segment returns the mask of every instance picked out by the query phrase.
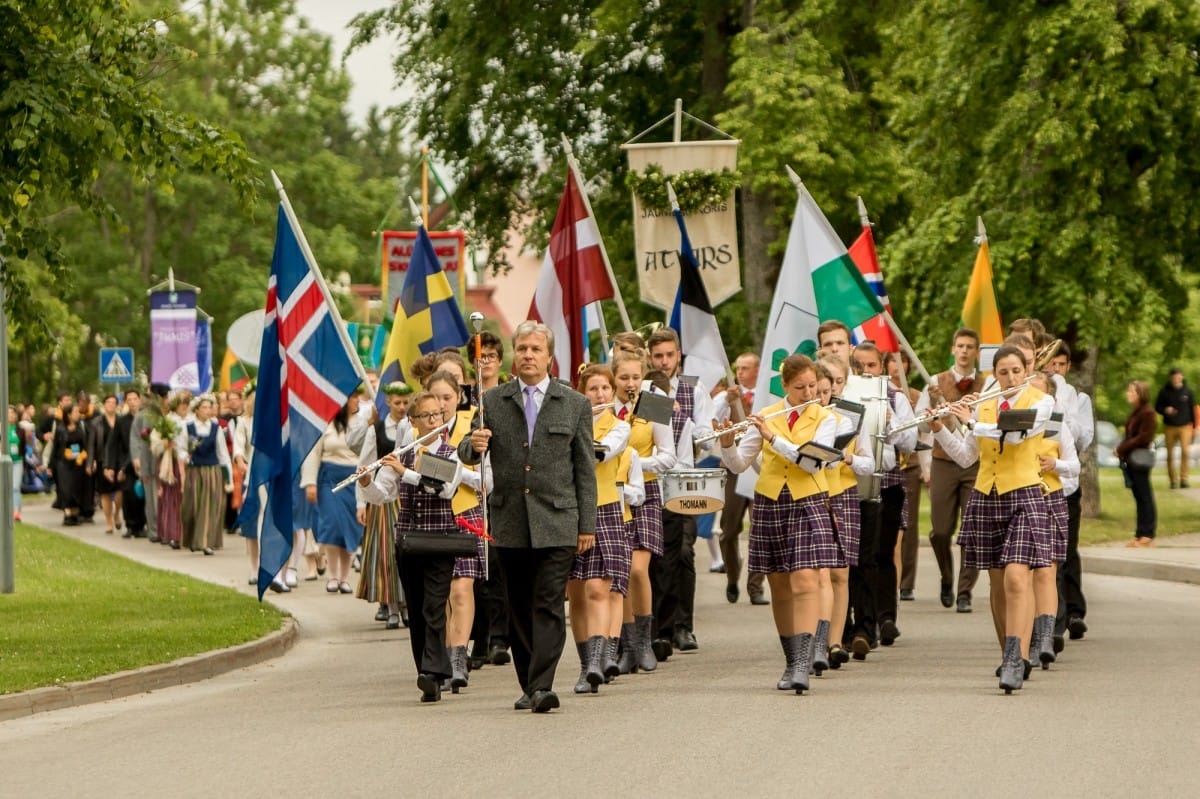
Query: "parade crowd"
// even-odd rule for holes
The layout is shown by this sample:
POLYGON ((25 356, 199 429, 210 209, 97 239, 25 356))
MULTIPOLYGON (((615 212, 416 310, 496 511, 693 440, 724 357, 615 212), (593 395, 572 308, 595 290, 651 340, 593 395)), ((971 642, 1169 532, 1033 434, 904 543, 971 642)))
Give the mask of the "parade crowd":
MULTIPOLYGON (((973 613, 979 576, 988 574, 987 599, 996 634, 999 688, 1009 694, 1088 631, 1079 557, 1080 458, 1095 438, 1091 399, 1068 382, 1072 354, 1035 320, 1019 319, 983 373, 977 333, 960 328, 948 344, 953 363, 920 391, 908 385, 908 358, 853 340, 840 321, 820 325, 816 357, 791 354, 778 367, 784 399, 756 409, 759 357, 739 355, 733 381, 710 388, 690 376, 674 329, 617 334, 606 363, 584 365, 575 376, 551 377, 554 335, 541 323, 523 322, 512 337, 512 375, 501 376, 506 342, 485 331, 461 350, 433 352, 405 370, 413 382, 376 386, 383 410, 359 395, 350 397, 305 461, 293 485, 293 553, 270 587, 285 594, 306 581, 367 601, 386 628, 407 627, 421 702, 468 688, 471 670, 512 661, 522 693, 513 707, 544 712, 560 706, 553 682, 569 627, 580 665, 573 692, 591 694, 625 675, 654 671, 678 652, 698 651, 695 545, 706 539, 729 602, 748 601, 770 606, 785 666, 776 688, 802 694, 822 675, 894 644, 901 635, 901 607, 915 596, 919 503, 926 492, 941 603, 949 612, 973 613), (714 518, 666 508, 663 483, 693 469, 722 479, 723 508, 714 518), (878 376, 886 388, 886 413, 878 433, 865 431, 842 396, 852 376, 878 376), (670 419, 650 413, 643 394, 667 399, 670 419), (749 515, 748 560, 738 546, 749 515)), ((66 526, 103 522, 106 532, 211 557, 232 533, 244 538, 249 585, 259 580, 258 525, 238 520, 253 452, 253 389, 196 395, 157 385, 118 396, 61 395, 55 408, 9 407, 16 518, 22 493, 52 492, 66 526)), ((1156 523, 1143 451, 1152 446, 1158 420, 1146 383, 1131 381, 1125 435, 1115 451, 1139 508, 1132 546, 1153 546, 1156 523)), ((1169 409, 1185 454, 1171 485, 1187 486, 1187 445, 1195 421, 1175 412, 1196 404, 1177 369, 1159 396, 1159 414, 1169 409)))

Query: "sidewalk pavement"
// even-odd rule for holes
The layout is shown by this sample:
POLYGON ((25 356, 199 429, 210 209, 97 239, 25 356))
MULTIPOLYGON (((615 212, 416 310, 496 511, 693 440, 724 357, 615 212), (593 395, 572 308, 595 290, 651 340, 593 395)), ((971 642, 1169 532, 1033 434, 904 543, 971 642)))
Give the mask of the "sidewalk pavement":
POLYGON ((1131 548, 1126 546, 1124 541, 1079 548, 1084 573, 1200 584, 1200 533, 1157 538, 1155 547, 1145 548, 1131 548))

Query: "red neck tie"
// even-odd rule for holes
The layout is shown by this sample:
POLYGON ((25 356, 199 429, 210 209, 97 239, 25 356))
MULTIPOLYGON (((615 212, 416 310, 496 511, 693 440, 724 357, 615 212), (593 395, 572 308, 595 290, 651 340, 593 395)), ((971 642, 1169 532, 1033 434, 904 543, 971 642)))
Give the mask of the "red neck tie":
POLYGON ((754 392, 751 390, 744 393, 744 400, 747 405, 751 405, 753 401, 753 396, 754 392))
POLYGON ((626 406, 622 406, 618 414, 618 419, 624 421, 627 417, 628 413, 628 409, 626 406))
POLYGON ((962 392, 965 392, 971 388, 974 382, 973 378, 968 377, 959 380, 956 384, 957 389, 962 392))
POLYGON ((790 430, 794 426, 795 422, 799 419, 800 415, 799 411, 792 410, 788 417, 788 426, 790 430))
POLYGON ((1010 410, 1010 406, 1009 401, 1005 400, 1001 402, 999 407, 1000 411, 1006 411, 1010 410))

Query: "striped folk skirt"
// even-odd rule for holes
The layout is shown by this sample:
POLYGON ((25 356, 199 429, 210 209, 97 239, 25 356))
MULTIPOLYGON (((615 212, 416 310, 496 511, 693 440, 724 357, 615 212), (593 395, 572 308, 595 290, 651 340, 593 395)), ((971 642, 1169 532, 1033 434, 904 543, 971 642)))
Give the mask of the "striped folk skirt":
POLYGON ((979 569, 999 569, 1010 564, 1023 564, 1033 568, 1042 568, 1050 565, 1053 556, 1049 515, 1040 484, 1016 489, 1000 496, 993 488, 989 495, 973 489, 965 510, 958 541, 963 548, 964 567, 979 569))
POLYGON ((650 551, 653 555, 662 556, 664 549, 661 488, 657 480, 649 481, 645 482, 645 500, 642 505, 632 508, 634 534, 632 542, 632 549, 640 549, 650 551))
MULTIPOLYGON (((474 555, 456 557, 451 579, 466 578, 477 580, 483 580, 485 575, 484 562, 485 556, 484 541, 482 537, 476 536, 476 551, 474 555)), ((465 512, 460 516, 474 527, 482 527, 483 521, 482 511, 478 506, 465 512)))
POLYGON ((569 579, 581 580, 610 578, 613 583, 610 590, 625 595, 628 590, 630 564, 632 549, 626 532, 620 501, 599 506, 597 512, 595 545, 586 552, 575 556, 569 579))
POLYGON ((206 548, 219 549, 222 545, 225 506, 224 473, 220 465, 204 465, 200 466, 188 466, 182 496, 181 518, 183 535, 181 545, 194 551, 206 548))
POLYGON ((159 493, 157 499, 157 533, 161 541, 169 543, 179 543, 181 539, 181 533, 182 523, 181 518, 182 488, 177 478, 175 483, 167 484, 158 480, 159 493))
POLYGON ((345 490, 335 493, 332 488, 355 472, 356 466, 322 462, 318 470, 316 511, 312 520, 314 536, 320 545, 340 547, 351 553, 355 552, 362 542, 363 530, 356 517, 355 491, 345 490))
POLYGON ((851 486, 835 496, 829 498, 830 505, 836 524, 836 534, 848 566, 858 566, 861 536, 861 522, 860 497, 856 486, 851 486))
POLYGON ((822 492, 796 500, 792 499, 788 488, 784 486, 777 501, 756 493, 751 506, 748 571, 752 573, 787 573, 803 569, 839 568, 847 566, 846 559, 834 531, 834 520, 829 508, 827 495, 822 492))
POLYGON ((398 500, 381 505, 367 505, 366 512, 364 534, 363 538, 361 571, 356 589, 356 596, 371 603, 382 604, 400 603, 401 599, 399 576, 394 543, 394 530, 399 512, 398 500))
POLYGON ((1060 564, 1066 561, 1068 542, 1068 511, 1064 490, 1056 490, 1045 497, 1051 528, 1051 536, 1052 558, 1053 562, 1060 564))

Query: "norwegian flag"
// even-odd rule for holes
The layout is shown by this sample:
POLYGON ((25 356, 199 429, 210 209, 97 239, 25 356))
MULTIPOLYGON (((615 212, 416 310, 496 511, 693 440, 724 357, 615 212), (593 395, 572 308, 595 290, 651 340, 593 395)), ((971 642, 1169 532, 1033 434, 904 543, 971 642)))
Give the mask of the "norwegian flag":
POLYGON ((281 202, 267 295, 265 323, 261 348, 252 437, 254 448, 246 501, 238 521, 242 524, 258 524, 260 486, 266 486, 266 508, 261 518, 258 593, 260 598, 292 554, 292 487, 303 461, 363 378, 356 354, 351 347, 336 307, 327 299, 318 268, 301 245, 303 234, 285 202, 281 202))
MULTIPOLYGON (((863 220, 862 233, 848 249, 850 257, 887 312, 891 313, 890 303, 886 291, 874 242, 871 226, 860 197, 859 202, 860 214, 863 220)), ((899 344, 882 313, 861 324, 852 331, 855 343, 872 340, 881 351, 899 352, 900 348, 899 344)))
POLYGON ((529 312, 529 318, 543 323, 553 331, 555 339, 555 356, 551 371, 560 377, 573 379, 580 364, 584 363, 586 350, 586 331, 584 327, 584 308, 592 302, 615 297, 615 289, 610 280, 603 259, 601 237, 594 218, 589 212, 574 170, 568 167, 566 184, 552 228, 549 246, 543 261, 542 269, 529 312))

